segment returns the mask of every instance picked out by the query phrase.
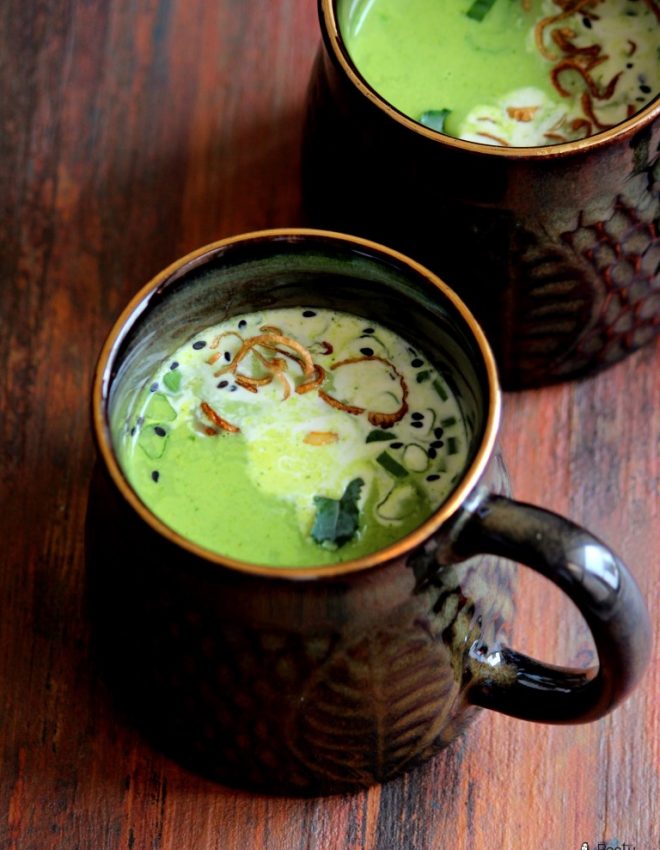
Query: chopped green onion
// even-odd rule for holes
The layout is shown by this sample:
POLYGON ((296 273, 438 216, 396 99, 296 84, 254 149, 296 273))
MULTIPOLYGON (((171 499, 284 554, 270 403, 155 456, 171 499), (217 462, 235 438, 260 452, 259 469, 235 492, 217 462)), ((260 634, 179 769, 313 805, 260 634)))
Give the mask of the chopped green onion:
POLYGON ((415 443, 411 443, 405 446, 403 454, 403 460, 406 468, 414 472, 423 472, 427 470, 429 465, 429 459, 426 450, 421 446, 415 443))
POLYGON ((408 471, 392 457, 388 453, 384 451, 375 460, 388 472, 395 477, 400 478, 406 477, 408 475, 408 471))
POLYGON ((468 17, 476 21, 481 22, 485 17, 495 3, 495 0, 474 0, 474 1, 466 13, 468 17))
POLYGON ((391 432, 376 429, 371 431, 366 438, 366 443, 376 442, 383 441, 393 441, 397 436, 391 432))
POLYGON ((420 504, 420 497, 413 484, 408 482, 394 484, 392 489, 383 500, 376 508, 376 512, 379 517, 387 521, 400 521, 413 514, 420 504))
POLYGON ((146 425, 141 430, 138 439, 138 444, 148 457, 152 459, 157 459, 162 457, 166 447, 168 432, 162 425, 146 425))
POLYGON ((437 393, 443 401, 447 401, 449 397, 447 392, 440 378, 436 378, 433 383, 433 387, 437 393))
POLYGON ((420 123, 438 132, 444 132, 444 127, 446 119, 452 110, 444 108, 437 110, 430 110, 423 112, 419 119, 420 123))
POLYGON ((449 436, 447 443, 447 451, 448 455, 454 455, 458 453, 458 439, 454 436, 449 436))
POLYGON ((457 423, 456 417, 450 416, 440 420, 440 425, 445 428, 448 428, 456 425, 457 423))
POLYGON ((167 396, 160 392, 156 392, 152 396, 144 413, 146 419, 150 421, 174 421, 177 415, 175 410, 170 403, 167 396))
POLYGON ((429 380, 431 373, 429 370, 423 370, 418 372, 416 376, 416 383, 420 384, 429 380))
POLYGON ((167 388, 173 392, 177 392, 179 390, 181 383, 181 371, 169 371, 164 375, 163 379, 163 383, 167 388))

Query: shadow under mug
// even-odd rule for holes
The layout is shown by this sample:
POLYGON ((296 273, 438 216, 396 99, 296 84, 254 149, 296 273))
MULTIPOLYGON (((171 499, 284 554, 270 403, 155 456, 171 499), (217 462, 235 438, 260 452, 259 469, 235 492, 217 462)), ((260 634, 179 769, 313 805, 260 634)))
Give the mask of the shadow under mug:
POLYGON ((337 0, 318 0, 322 41, 309 84, 302 168, 303 197, 310 224, 359 234, 395 247, 434 270, 462 297, 480 322, 494 350, 504 389, 538 386, 591 373, 613 363, 655 338, 660 322, 660 195, 659 191, 660 97, 620 125, 583 140, 535 148, 501 147, 459 140, 425 127, 396 110, 367 83, 351 61, 337 22, 337 0))
POLYGON ((135 296, 116 322, 102 350, 93 385, 93 427, 100 458, 90 492, 86 541, 91 608, 98 647, 110 678, 135 720, 158 745, 192 768, 230 784, 282 793, 316 794, 350 790, 390 779, 428 758, 452 740, 482 706, 528 720, 555 723, 589 722, 609 712, 636 684, 648 659, 650 635, 648 615, 636 584, 622 562, 591 534, 555 514, 510 500, 505 472, 496 445, 501 398, 493 358, 481 329, 458 297, 435 275, 397 252, 363 239, 328 232, 296 229, 258 232, 220 241, 191 253, 159 274, 135 296), (109 424, 116 404, 150 379, 153 369, 179 346, 210 325, 253 310, 302 305, 343 310, 382 323, 423 350, 455 392, 471 439, 466 468, 450 496, 421 526, 387 548, 356 560, 323 567, 264 567, 217 555, 179 536, 147 509, 127 482, 118 463, 109 424), (501 558, 520 560, 558 585, 577 605, 592 632, 599 666, 580 670, 551 666, 518 653, 503 642, 512 617, 512 564, 501 558))

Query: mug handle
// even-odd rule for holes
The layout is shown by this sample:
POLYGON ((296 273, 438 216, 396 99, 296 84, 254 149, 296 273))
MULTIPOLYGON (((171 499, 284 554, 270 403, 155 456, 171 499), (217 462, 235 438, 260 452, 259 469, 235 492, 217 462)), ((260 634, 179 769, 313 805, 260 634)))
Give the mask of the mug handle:
POLYGON ((571 598, 588 624, 598 653, 599 666, 580 669, 545 664, 507 647, 489 647, 477 640, 469 649, 468 670, 473 675, 466 692, 468 702, 518 718, 552 724, 589 722, 603 716, 614 708, 637 684, 649 660, 651 639, 650 619, 641 592, 627 568, 611 550, 590 533, 557 514, 496 494, 476 493, 459 520, 452 546, 452 553, 464 558, 487 553, 519 561, 552 581, 571 598))

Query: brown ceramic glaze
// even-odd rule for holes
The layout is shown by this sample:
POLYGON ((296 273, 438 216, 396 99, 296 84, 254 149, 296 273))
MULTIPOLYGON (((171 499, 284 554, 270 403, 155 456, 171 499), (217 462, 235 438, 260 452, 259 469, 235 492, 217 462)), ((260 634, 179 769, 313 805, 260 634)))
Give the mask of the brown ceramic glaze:
POLYGON ((220 242, 191 254, 156 277, 126 308, 103 348, 94 383, 93 417, 100 462, 90 494, 87 539, 91 603, 99 646, 117 691, 138 722, 160 746, 194 768, 228 783, 283 793, 316 794, 350 790, 392 778, 433 755, 453 739, 482 705, 526 719, 565 723, 592 720, 612 709, 633 687, 645 666, 649 647, 648 617, 637 587, 622 563, 599 541, 562 518, 509 500, 506 474, 495 445, 499 413, 499 392, 493 361, 483 334, 463 304, 437 277, 403 256, 365 240, 317 231, 266 231, 220 242), (261 567, 215 555, 178 536, 149 512, 126 482, 117 464, 108 425, 110 408, 120 402, 124 388, 150 379, 152 364, 202 328, 245 310, 300 304, 342 308, 382 323, 419 344, 454 387, 471 434, 470 456, 463 476, 447 501, 420 528, 379 553, 333 566, 290 569, 261 567), (503 646, 512 616, 511 566, 499 556, 523 561, 562 587, 578 606, 590 626, 599 656, 598 667, 582 670, 550 667, 503 646))
POLYGON ((335 16, 335 0, 319 0, 319 12, 323 41, 310 82, 303 159, 303 190, 311 223, 364 235, 397 247, 434 269, 461 295, 483 326, 492 345, 505 388, 533 386, 582 375, 610 365, 654 338, 660 323, 659 147, 660 143, 660 98, 615 128, 578 142, 535 148, 502 148, 457 140, 426 128, 394 109, 367 84, 353 66, 342 41, 335 16))

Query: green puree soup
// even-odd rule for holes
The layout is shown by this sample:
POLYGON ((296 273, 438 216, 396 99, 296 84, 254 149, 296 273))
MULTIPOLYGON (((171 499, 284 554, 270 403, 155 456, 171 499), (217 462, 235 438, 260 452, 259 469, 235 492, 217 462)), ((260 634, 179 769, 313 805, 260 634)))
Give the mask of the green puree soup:
POLYGON ((575 140, 614 126, 650 102, 660 91, 660 5, 657 0, 338 0, 338 20, 342 37, 355 66, 370 85, 393 106, 415 120, 455 137, 494 145, 537 146, 575 140))
POLYGON ((120 462, 135 491, 156 516, 185 537, 217 553, 256 564, 294 567, 335 563, 365 555, 394 542, 422 523, 451 493, 467 462, 467 434, 459 405, 447 382, 421 352, 386 328, 353 315, 321 309, 289 308, 237 316, 194 337, 169 356, 135 395, 127 417, 113 435, 120 462))

